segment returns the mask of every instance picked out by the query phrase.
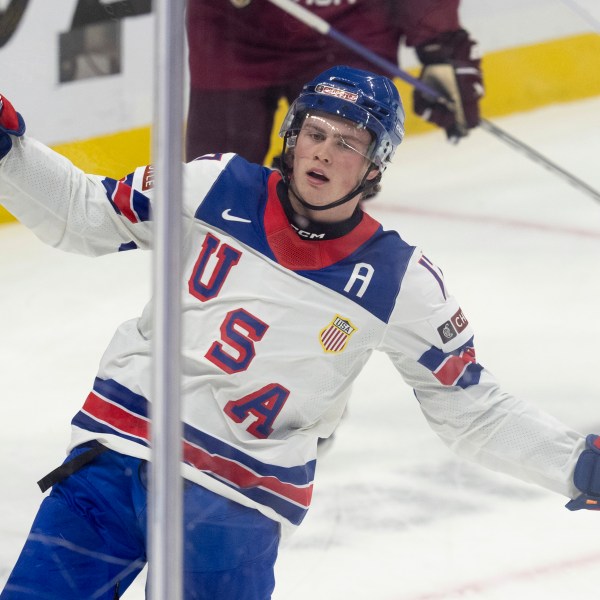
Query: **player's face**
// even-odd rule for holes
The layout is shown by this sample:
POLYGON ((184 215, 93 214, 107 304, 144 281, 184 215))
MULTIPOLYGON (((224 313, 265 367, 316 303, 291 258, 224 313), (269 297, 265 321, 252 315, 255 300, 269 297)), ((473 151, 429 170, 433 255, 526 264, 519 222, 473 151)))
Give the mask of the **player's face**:
MULTIPOLYGON (((369 132, 348 120, 323 113, 315 113, 307 116, 297 137, 294 150, 293 173, 293 185, 301 197, 311 204, 318 205, 325 205, 341 198, 350 192, 361 182, 370 166, 370 162, 367 158, 372 140, 369 132)), ((337 207, 323 211, 311 211, 301 206, 292 195, 291 201, 300 214, 311 213, 306 215, 318 220, 325 221, 343 220, 351 215, 360 199, 360 194, 350 201, 337 207)), ((379 171, 373 169, 368 176, 368 180, 376 177, 379 171)))

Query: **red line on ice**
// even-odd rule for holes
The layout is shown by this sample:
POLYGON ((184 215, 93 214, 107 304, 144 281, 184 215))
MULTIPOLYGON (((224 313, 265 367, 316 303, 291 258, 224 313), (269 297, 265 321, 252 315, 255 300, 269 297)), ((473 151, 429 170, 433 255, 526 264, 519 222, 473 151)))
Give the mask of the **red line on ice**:
MULTIPOLYGON (((398 600, 441 600, 455 598, 468 593, 479 592, 484 592, 520 581, 528 581, 536 578, 586 566, 600 561, 600 554, 593 554, 560 562, 542 565, 525 570, 505 573, 485 579, 459 584, 455 587, 435 592, 428 592, 410 596, 402 597, 398 600)), ((545 585, 551 585, 548 581, 545 585)))
POLYGON ((451 220, 464 221, 518 228, 583 237, 600 240, 600 231, 596 231, 572 227, 565 227, 556 225, 517 220, 491 216, 451 212, 447 211, 422 209, 414 207, 394 206, 384 205, 383 203, 376 206, 378 211, 393 213, 402 213, 432 218, 437 218, 451 220))

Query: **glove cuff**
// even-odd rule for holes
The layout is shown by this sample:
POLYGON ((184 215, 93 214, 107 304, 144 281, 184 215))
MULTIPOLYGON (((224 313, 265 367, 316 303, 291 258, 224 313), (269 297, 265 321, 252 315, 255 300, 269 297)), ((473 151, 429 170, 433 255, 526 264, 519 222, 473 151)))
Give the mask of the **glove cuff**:
POLYGON ((0 95, 0 159, 4 158, 12 148, 12 142, 11 135, 18 136, 22 136, 26 129, 24 120, 19 113, 17 113, 12 105, 4 96, 0 95))
POLYGON ((23 119, 19 113, 17 113, 12 105, 4 96, 0 95, 0 132, 7 133, 18 136, 22 136, 25 131, 25 124, 23 119))
POLYGON ((567 503, 566 507, 570 510, 589 509, 596 510, 600 510, 600 436, 591 434, 586 437, 586 446, 579 457, 575 467, 573 480, 575 485, 582 493, 581 495, 567 503))
POLYGON ((473 51, 477 46, 476 42, 471 39, 467 31, 463 29, 442 33, 418 46, 415 49, 418 57, 423 65, 437 64, 441 63, 454 64, 457 62, 464 62, 473 64, 479 66, 480 58, 479 53, 473 51))
POLYGON ((575 467, 574 480, 575 485, 580 491, 600 497, 600 437, 596 435, 588 435, 586 439, 586 447, 581 454, 575 467))

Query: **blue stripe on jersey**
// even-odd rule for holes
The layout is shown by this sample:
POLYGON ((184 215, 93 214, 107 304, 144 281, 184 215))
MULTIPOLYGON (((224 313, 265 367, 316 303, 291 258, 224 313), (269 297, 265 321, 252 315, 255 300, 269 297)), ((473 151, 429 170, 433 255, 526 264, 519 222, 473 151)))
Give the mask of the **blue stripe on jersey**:
POLYGON ((80 410, 72 419, 71 424, 84 430, 96 433, 115 435, 122 438, 139 444, 148 447, 151 445, 145 439, 135 436, 128 435, 104 423, 93 418, 80 410))
MULTIPOLYGON (((263 463, 227 444, 185 423, 183 429, 185 439, 211 453, 216 454, 243 464, 262 476, 273 476, 284 482, 300 485, 309 484, 314 478, 316 466, 316 461, 311 461, 304 466, 290 467, 280 467, 263 463)), ((104 380, 96 377, 93 389, 101 395, 131 412, 148 419, 149 409, 149 403, 146 398, 133 392, 124 386, 113 380, 104 380)))
POLYGON ((138 247, 136 243, 132 241, 127 243, 123 243, 119 246, 118 251, 119 252, 137 249, 138 247))
POLYGON ((148 401, 144 396, 134 393, 126 387, 111 379, 104 380, 97 377, 94 382, 93 389, 100 394, 105 397, 127 409, 127 410, 148 419, 148 401))
MULTIPOLYGON (((305 271, 296 271, 296 273, 330 289, 357 303, 383 321, 388 322, 403 278, 414 249, 403 241, 395 230, 387 232, 380 227, 374 236, 352 254, 335 264, 319 270, 305 271), (361 293, 362 279, 373 268, 373 273, 365 292, 361 293), (352 280, 356 268, 358 279, 352 280)), ((267 242, 263 224, 263 217, 267 200, 268 179, 272 171, 264 167, 249 163, 239 156, 235 156, 219 176, 203 202, 196 210, 195 217, 218 228, 272 260, 276 259, 267 242), (251 221, 251 223, 227 220, 222 213, 229 209, 233 216, 251 221)))
POLYGON ((422 266, 428 270, 436 280, 442 292, 444 298, 446 301, 447 296, 443 279, 437 271, 435 267, 431 261, 424 256, 422 256, 418 262, 422 266))
POLYGON ((482 365, 477 363, 473 363, 468 365, 462 377, 458 381, 456 385, 464 389, 465 389, 473 385, 477 385, 479 383, 483 369, 482 365))
POLYGON ((298 274, 338 292, 350 300, 360 305, 385 323, 389 321, 403 279, 415 248, 403 241, 396 231, 385 231, 380 227, 373 237, 365 244, 343 260, 328 267, 314 271, 298 271, 298 274), (364 277, 372 278, 363 290, 364 277))
POLYGON ((129 186, 132 187, 133 185, 133 180, 135 173, 136 172, 133 172, 129 174, 124 178, 121 180, 129 186))
POLYGON ((150 203, 148 197, 136 190, 133 190, 132 199, 132 206, 140 222, 145 222, 150 220, 151 216, 150 203))
MULTIPOLYGON (((285 467, 261 462, 224 442, 189 425, 183 424, 183 439, 194 448, 193 452, 200 452, 197 468, 246 496, 269 507, 296 524, 302 520, 308 508, 316 464, 314 459, 304 465, 285 467)), ((100 434, 111 434, 142 445, 149 446, 147 438, 147 417, 149 410, 149 401, 113 380, 96 378, 93 391, 81 410, 73 417, 72 424, 82 429, 100 434), (134 430, 139 434, 133 435, 134 430)))
POLYGON ((215 454, 242 464, 261 476, 273 476, 283 482, 301 486, 309 484, 313 481, 316 467, 316 460, 311 461, 304 465, 291 467, 282 467, 264 463, 255 459, 239 450, 207 434, 184 423, 184 438, 194 444, 202 448, 211 454, 215 454))
POLYGON ((241 489, 223 479, 209 473, 207 474, 224 484, 261 505, 270 507, 293 524, 298 525, 302 522, 308 511, 308 508, 303 508, 271 493, 258 487, 254 488, 241 489))
MULTIPOLYGON (((152 219, 150 202, 147 196, 137 190, 132 189, 131 192, 132 193, 130 207, 134 212, 139 222, 145 222, 152 219)), ((113 200, 116 189, 120 182, 110 178, 104 178, 101 183, 105 189, 107 198, 116 213, 122 216, 122 211, 113 200)), ((122 182, 131 187, 130 175, 124 182, 122 182)))
POLYGON ((272 171, 259 165, 250 163, 236 155, 218 177, 204 201, 198 207, 195 214, 196 218, 216 227, 241 242, 255 249, 272 260, 275 258, 267 242, 263 226, 263 216, 267 200, 268 186, 268 179, 272 171), (232 216, 238 219, 247 219, 250 223, 237 220, 229 220, 223 216, 225 211, 229 211, 232 216))
POLYGON ((120 210, 112 199, 114 195, 116 187, 118 182, 115 179, 105 178, 102 180, 102 184, 106 191, 107 200, 108 200, 116 213, 120 215, 122 214, 120 210))
POLYGON ((481 374, 483 367, 475 361, 474 354, 474 337, 460 347, 453 351, 446 353, 434 346, 425 352, 418 360, 418 362, 432 372, 437 379, 445 385, 455 385, 464 389, 479 383, 481 374))

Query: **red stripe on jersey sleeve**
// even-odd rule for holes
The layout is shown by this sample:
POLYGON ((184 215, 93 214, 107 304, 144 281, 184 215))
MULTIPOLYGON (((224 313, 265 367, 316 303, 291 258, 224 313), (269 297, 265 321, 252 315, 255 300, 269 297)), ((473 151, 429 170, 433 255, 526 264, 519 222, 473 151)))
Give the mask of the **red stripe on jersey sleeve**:
POLYGON ((433 373, 436 378, 443 384, 449 386, 454 385, 460 378, 469 364, 476 362, 474 357, 467 353, 461 353, 461 356, 449 356, 433 373))
POLYGON ((126 218, 133 223, 139 222, 139 219, 131 207, 131 200, 133 192, 131 187, 119 181, 116 188, 113 199, 114 203, 126 218))

